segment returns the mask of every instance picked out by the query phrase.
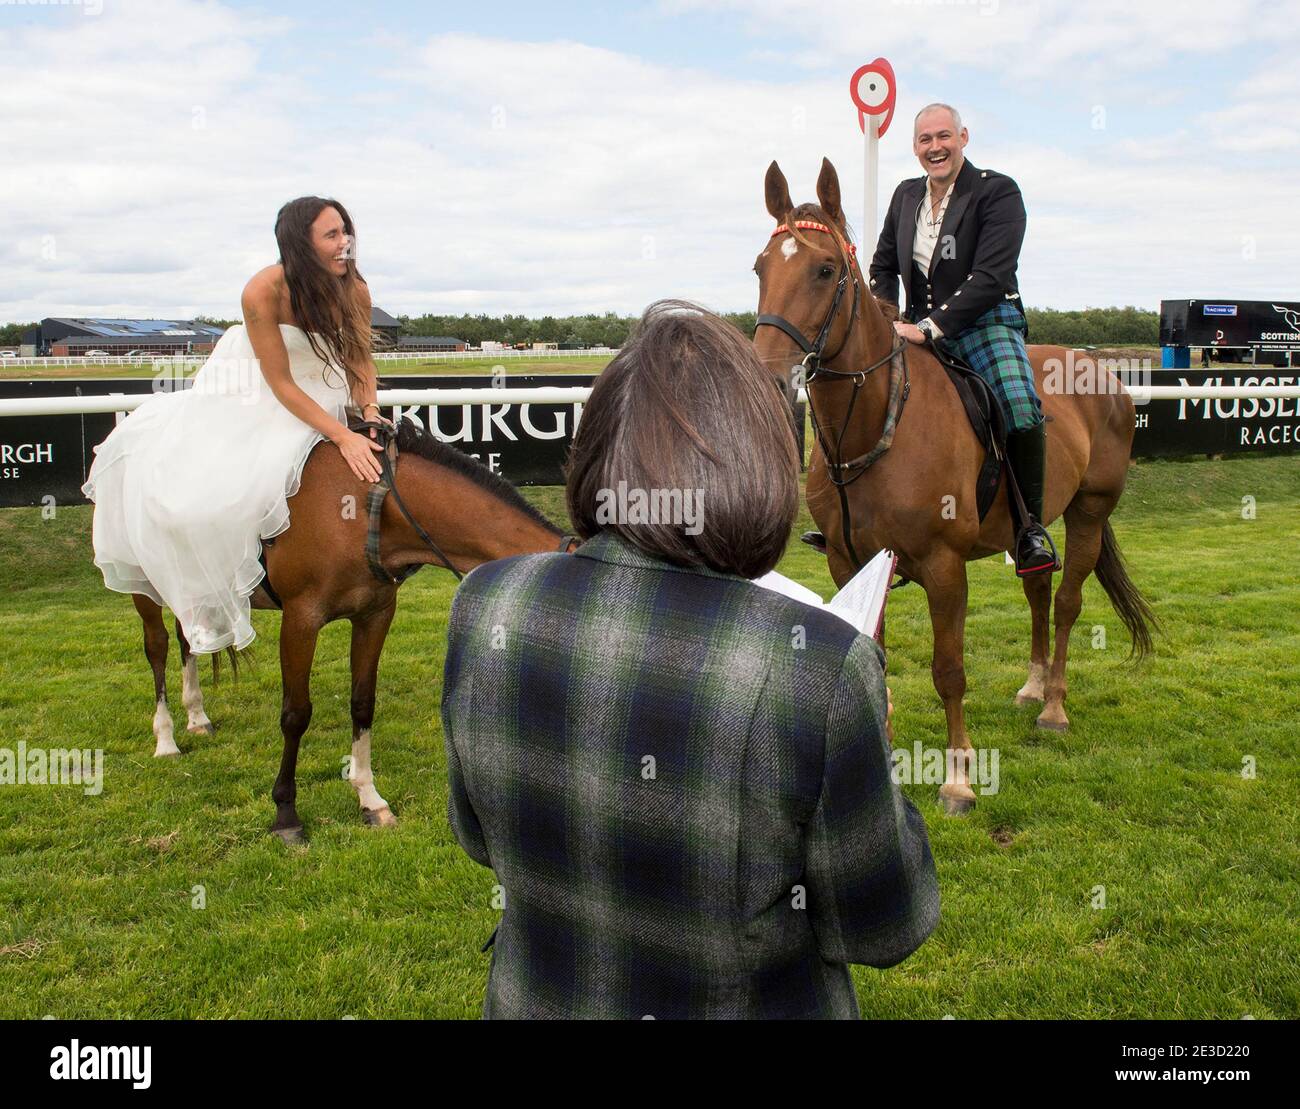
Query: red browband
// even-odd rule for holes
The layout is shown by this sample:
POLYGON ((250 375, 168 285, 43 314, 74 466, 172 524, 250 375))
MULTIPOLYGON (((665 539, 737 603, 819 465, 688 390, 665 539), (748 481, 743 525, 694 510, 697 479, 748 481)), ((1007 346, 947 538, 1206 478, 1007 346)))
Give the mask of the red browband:
MULTIPOLYGON (((851 257, 856 258, 856 246, 852 242, 841 240, 837 233, 826 225, 818 222, 806 220, 796 220, 793 225, 799 229, 820 231, 831 235, 841 242, 851 257)), ((784 233, 788 233, 790 229, 787 224, 779 224, 769 237, 775 237, 784 233)))

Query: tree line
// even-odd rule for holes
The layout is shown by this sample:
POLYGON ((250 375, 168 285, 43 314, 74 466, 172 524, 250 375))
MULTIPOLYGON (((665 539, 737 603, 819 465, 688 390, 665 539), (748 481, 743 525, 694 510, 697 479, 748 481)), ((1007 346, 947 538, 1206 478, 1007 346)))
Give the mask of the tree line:
MULTIPOLYGON (((455 337, 472 346, 480 346, 485 339, 509 344, 542 342, 621 347, 638 318, 612 313, 535 318, 519 315, 443 315, 399 316, 403 335, 455 337)), ((1075 310, 1027 309, 1030 342, 1071 346, 1158 345, 1158 313, 1129 306, 1075 310)), ((0 325, 0 346, 18 346, 23 333, 35 327, 35 323, 0 325)), ((756 314, 751 311, 721 314, 745 335, 753 335, 756 314)), ((227 327, 240 321, 196 317, 196 321, 227 327)))
MULTIPOLYGON (((479 346, 485 338, 510 344, 522 342, 562 342, 621 347, 636 322, 637 316, 601 315, 532 318, 512 315, 498 317, 482 315, 400 317, 405 335, 456 337, 473 346, 479 346)), ((1071 346, 1158 345, 1158 313, 1129 306, 1077 310, 1027 309, 1031 342, 1071 346)), ((753 335, 757 315, 755 311, 720 313, 745 335, 753 335)))

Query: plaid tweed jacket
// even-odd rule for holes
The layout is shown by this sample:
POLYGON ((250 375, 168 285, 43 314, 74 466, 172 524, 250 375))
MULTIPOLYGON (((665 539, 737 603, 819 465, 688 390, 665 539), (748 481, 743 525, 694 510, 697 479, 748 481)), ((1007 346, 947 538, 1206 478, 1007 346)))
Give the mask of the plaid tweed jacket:
POLYGON ((847 963, 892 966, 917 948, 938 923, 939 892, 923 819, 890 778, 881 650, 838 618, 729 575, 660 562, 611 532, 601 532, 574 553, 511 557, 477 567, 459 586, 451 612, 442 704, 452 830, 468 855, 494 871, 505 896, 488 978, 484 1017, 535 1018, 858 1017, 858 1006, 847 963))

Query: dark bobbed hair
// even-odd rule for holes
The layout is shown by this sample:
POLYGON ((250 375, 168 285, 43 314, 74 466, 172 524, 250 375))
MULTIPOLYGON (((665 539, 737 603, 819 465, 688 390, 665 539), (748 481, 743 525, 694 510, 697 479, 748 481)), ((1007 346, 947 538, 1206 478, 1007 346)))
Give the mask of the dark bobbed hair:
POLYGON ((584 407, 566 467, 566 500, 573 527, 583 539, 609 528, 650 555, 680 565, 700 566, 753 579, 774 568, 784 551, 797 512, 799 459, 789 409, 772 374, 761 364, 750 341, 725 320, 686 300, 662 300, 649 306, 626 344, 599 376, 584 407), (691 535, 684 523, 608 521, 597 512, 622 481, 630 491, 701 490, 700 533, 691 535))
POLYGON ((320 261, 311 242, 311 226, 326 206, 336 209, 342 219, 345 231, 355 243, 355 229, 351 218, 341 203, 333 199, 308 196, 291 200, 280 209, 275 222, 275 234, 294 316, 307 333, 308 341, 316 356, 343 369, 350 388, 357 382, 355 367, 363 364, 371 349, 370 318, 356 294, 356 283, 365 281, 357 270, 355 258, 347 259, 347 273, 341 276, 330 272, 320 261), (318 339, 324 342, 325 350, 320 349, 318 339))

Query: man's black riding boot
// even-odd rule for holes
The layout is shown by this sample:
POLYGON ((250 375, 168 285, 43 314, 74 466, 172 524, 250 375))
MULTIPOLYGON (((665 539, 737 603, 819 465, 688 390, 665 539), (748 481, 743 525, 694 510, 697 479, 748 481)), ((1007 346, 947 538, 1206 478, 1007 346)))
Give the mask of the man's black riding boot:
POLYGON ((1030 519, 1021 521, 1015 544, 1016 573, 1020 576, 1059 570, 1060 565, 1052 540, 1041 523, 1046 449, 1045 425, 1041 422, 1035 427, 1009 433, 1006 442, 1006 457, 1014 472, 1030 519))

